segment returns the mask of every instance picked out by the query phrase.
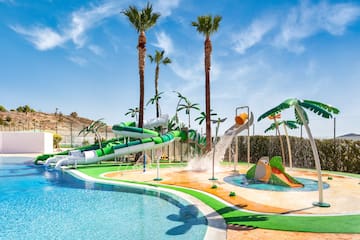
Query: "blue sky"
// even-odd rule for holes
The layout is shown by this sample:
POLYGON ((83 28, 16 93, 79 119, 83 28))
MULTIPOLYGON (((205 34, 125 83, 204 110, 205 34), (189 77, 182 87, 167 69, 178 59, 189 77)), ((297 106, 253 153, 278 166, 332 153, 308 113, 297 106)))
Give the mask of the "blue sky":
MULTIPOLYGON (((213 46, 211 74, 211 89, 212 107, 219 116, 229 118, 221 127, 220 133, 232 125, 236 107, 248 105, 256 117, 288 98, 310 99, 330 104, 339 108, 342 112, 336 117, 337 135, 353 132, 359 133, 360 101, 359 93, 360 87, 360 1, 277 1, 228 0, 218 1, 192 0, 153 0, 154 11, 161 14, 158 24, 147 32, 147 54, 154 54, 155 50, 165 49, 165 55, 172 59, 172 64, 160 68, 159 89, 165 93, 161 101, 162 112, 174 116, 177 98, 173 91, 179 91, 204 110, 205 101, 204 94, 203 38, 191 24, 198 16, 210 14, 223 16, 219 30, 211 38, 213 46)), ((138 35, 121 11, 131 5, 141 8, 148 1, 109 0, 105 1, 37 0, 0 0, 0 40, 1 64, 0 77, 1 87, 0 104, 9 109, 25 104, 44 112, 54 112, 57 107, 64 115, 75 111, 80 115, 94 119, 103 118, 109 124, 130 120, 125 114, 127 109, 138 106, 139 82, 136 45, 138 35)), ((333 121, 319 118, 309 113, 311 127, 315 137, 331 137, 333 133, 333 121)), ((147 59, 145 73, 145 102, 154 95, 154 66, 147 59)), ((255 124, 255 134, 261 134, 271 124, 270 119, 255 124)), ((145 110, 145 120, 155 117, 155 107, 150 105, 145 110)), ((283 119, 293 119, 293 111, 283 113, 283 119)), ((300 131, 295 129, 289 133, 298 136, 300 131)), ((187 117, 181 113, 181 118, 186 123, 187 117)), ((200 113, 192 112, 193 118, 197 117, 200 113)), ((196 122, 191 127, 201 128, 196 122)))

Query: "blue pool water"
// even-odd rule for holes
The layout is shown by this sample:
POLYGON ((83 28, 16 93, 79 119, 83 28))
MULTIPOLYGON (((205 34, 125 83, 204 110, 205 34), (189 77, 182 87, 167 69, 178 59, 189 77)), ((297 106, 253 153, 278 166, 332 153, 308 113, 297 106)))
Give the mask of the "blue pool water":
POLYGON ((59 171, 47 171, 41 166, 35 166, 31 163, 29 158, 9 158, 0 157, 0 239, 9 240, 14 239, 84 239, 88 240, 93 239, 99 240, 106 239, 129 239, 133 240, 140 239, 203 239, 207 228, 207 220, 198 209, 184 200, 171 194, 158 191, 137 188, 90 183, 79 180, 66 173, 59 171))
MULTIPOLYGON (((256 189, 260 190, 277 191, 317 191, 318 189, 318 182, 314 180, 302 178, 295 178, 305 186, 301 188, 292 188, 283 186, 268 184, 258 181, 253 181, 246 179, 245 173, 240 175, 236 175, 225 177, 224 180, 225 181, 231 184, 242 187, 256 189)), ((329 188, 329 184, 325 183, 323 183, 323 189, 325 189, 329 188)))

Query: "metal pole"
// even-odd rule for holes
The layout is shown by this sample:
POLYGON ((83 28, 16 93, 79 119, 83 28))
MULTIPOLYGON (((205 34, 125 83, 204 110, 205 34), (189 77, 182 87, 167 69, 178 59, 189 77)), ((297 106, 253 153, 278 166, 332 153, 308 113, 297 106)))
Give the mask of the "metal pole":
POLYGON ((70 139, 71 143, 70 145, 72 149, 73 146, 73 134, 72 129, 73 131, 72 127, 73 123, 72 125, 72 120, 70 123, 70 137, 71 141, 70 139))
MULTIPOLYGON (((248 123, 247 131, 248 129, 247 144, 247 156, 248 166, 249 168, 250 160, 250 127, 248 123)), ((249 121, 250 114, 249 109, 249 107, 247 107, 248 121, 249 121)))
POLYGON ((333 132, 333 137, 334 143, 335 145, 336 135, 336 117, 334 117, 334 121, 333 126, 334 124, 333 129, 334 127, 333 132))

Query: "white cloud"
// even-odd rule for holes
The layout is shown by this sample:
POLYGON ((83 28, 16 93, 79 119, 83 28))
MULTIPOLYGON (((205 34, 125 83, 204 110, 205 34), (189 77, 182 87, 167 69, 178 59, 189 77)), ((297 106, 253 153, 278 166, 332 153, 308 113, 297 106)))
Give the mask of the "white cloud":
POLYGON ((55 31, 47 27, 33 27, 29 29, 26 29, 20 26, 11 26, 11 29, 20 34, 25 36, 25 38, 29 41, 39 50, 48 50, 58 46, 61 46, 66 40, 66 38, 55 31))
POLYGON ((11 26, 11 29, 20 34, 25 36, 38 50, 49 50, 59 46, 69 41, 71 41, 79 48, 83 47, 87 39, 86 33, 91 29, 96 27, 102 23, 105 19, 118 14, 122 9, 122 5, 115 1, 110 1, 97 6, 93 5, 87 9, 84 8, 72 13, 70 17, 70 21, 66 24, 58 24, 63 26, 57 30, 47 27, 38 27, 40 26, 26 28, 19 26, 11 26))
POLYGON ((94 45, 89 45, 88 47, 90 51, 99 56, 102 56, 104 53, 103 49, 101 47, 94 45))
POLYGON ((165 50, 166 53, 169 54, 173 53, 173 43, 171 38, 164 32, 159 32, 161 33, 156 33, 156 38, 157 42, 153 44, 154 46, 162 49, 165 50))
POLYGON ((281 25, 280 33, 275 40, 275 45, 277 46, 286 48, 291 51, 297 52, 301 52, 305 50, 305 47, 301 44, 301 40, 308 38, 320 32, 327 32, 332 35, 341 35, 345 33, 346 28, 360 16, 360 7, 349 3, 335 4, 331 5, 324 1, 317 4, 312 5, 311 2, 306 1, 302 1, 300 5, 291 9, 285 20, 281 25))
POLYGON ((159 12, 161 15, 161 17, 166 17, 171 15, 173 9, 178 7, 180 0, 157 0, 153 5, 153 9, 155 12, 159 12))
POLYGON ((73 62, 81 66, 82 66, 86 65, 88 61, 84 58, 83 58, 76 56, 70 56, 68 59, 72 62, 73 62))
POLYGON ((266 34, 273 28, 275 23, 273 19, 268 17, 269 18, 258 19, 253 22, 247 29, 234 36, 234 47, 235 51, 241 54, 244 54, 246 50, 250 48, 261 41, 264 35, 266 34))

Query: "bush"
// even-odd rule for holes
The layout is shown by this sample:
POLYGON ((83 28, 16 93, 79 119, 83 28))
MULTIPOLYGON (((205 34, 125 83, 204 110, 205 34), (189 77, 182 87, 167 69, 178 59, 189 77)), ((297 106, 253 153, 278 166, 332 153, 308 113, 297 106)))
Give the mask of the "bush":
POLYGON ((54 134, 53 135, 53 147, 55 148, 59 148, 59 144, 62 140, 62 136, 56 133, 54 134))
POLYGON ((7 112, 6 108, 4 106, 0 105, 0 112, 7 112))
MULTIPOLYGON (((325 170, 347 172, 360 174, 360 141, 340 140, 335 141, 332 139, 318 140, 317 138, 316 143, 318 150, 322 169, 325 170)), ((281 152, 279 138, 274 136, 251 136, 250 143, 251 163, 255 163, 263 156, 269 156, 270 159, 274 156, 281 156, 281 152)), ((315 163, 310 143, 308 139, 293 137, 289 137, 292 153, 293 167, 315 169, 315 163)), ((246 136, 239 136, 238 145, 239 152, 238 161, 246 161, 247 157, 247 145, 246 136)), ((288 152, 287 147, 285 147, 285 151, 286 161, 285 165, 289 166, 288 152)), ((286 146, 286 141, 284 136, 283 142, 286 146)))

